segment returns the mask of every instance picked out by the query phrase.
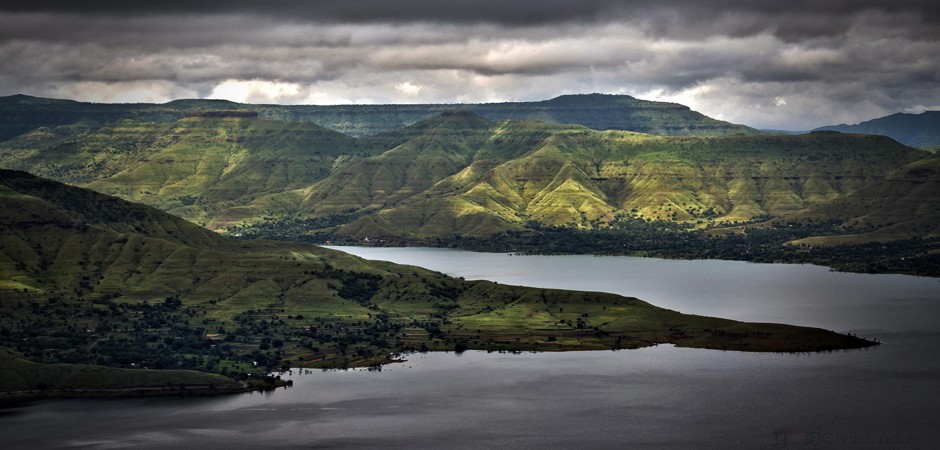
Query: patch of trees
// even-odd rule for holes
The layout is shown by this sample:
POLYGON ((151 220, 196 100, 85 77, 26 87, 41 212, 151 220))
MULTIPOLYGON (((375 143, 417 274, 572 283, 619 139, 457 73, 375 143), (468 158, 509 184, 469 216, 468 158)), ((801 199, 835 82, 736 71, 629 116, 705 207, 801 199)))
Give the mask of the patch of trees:
POLYGON ((317 230, 328 230, 349 223, 357 219, 360 215, 354 212, 336 213, 324 217, 310 218, 284 218, 272 219, 252 225, 228 227, 227 231, 230 235, 240 239, 265 239, 310 242, 325 242, 329 237, 329 232, 311 233, 317 230))
POLYGON ((205 311, 197 307, 185 306, 178 296, 172 295, 161 301, 135 303, 114 301, 109 297, 98 298, 93 301, 71 301, 55 295, 47 301, 4 302, 0 321, 0 346, 15 349, 31 360, 48 363, 88 363, 114 367, 164 369, 187 369, 219 372, 239 377, 240 371, 229 373, 234 367, 246 365, 246 355, 233 346, 208 338, 207 329, 203 326, 205 311))
POLYGON ((370 306, 372 297, 381 289, 382 276, 358 272, 348 272, 341 269, 328 268, 323 271, 323 277, 335 279, 341 283, 339 286, 331 285, 336 290, 340 297, 355 301, 363 306, 370 306))

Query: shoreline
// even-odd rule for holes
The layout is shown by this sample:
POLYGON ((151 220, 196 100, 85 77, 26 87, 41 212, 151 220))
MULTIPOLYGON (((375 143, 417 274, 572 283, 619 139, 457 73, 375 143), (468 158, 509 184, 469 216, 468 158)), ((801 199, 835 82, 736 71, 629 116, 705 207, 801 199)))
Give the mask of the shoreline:
MULTIPOLYGON (((776 251, 793 253, 765 254, 739 252, 729 249, 713 255, 691 252, 681 248, 642 249, 633 251, 617 251, 611 247, 585 248, 573 251, 569 248, 546 249, 544 245, 530 243, 524 240, 504 242, 490 238, 465 238, 451 241, 441 238, 425 239, 390 237, 365 240, 333 236, 331 240, 320 237, 305 238, 300 235, 287 240, 304 242, 326 247, 359 247, 396 248, 419 247, 449 249, 487 253, 508 253, 514 255, 548 256, 563 255, 618 256, 690 261, 701 260, 735 261, 762 264, 808 264, 827 268, 835 272, 867 274, 893 274, 940 279, 940 268, 927 267, 926 272, 923 265, 911 267, 889 267, 883 262, 874 262, 837 253, 854 251, 864 253, 875 252, 871 247, 878 247, 877 254, 882 255, 886 251, 883 247, 890 244, 902 246, 886 262, 901 264, 909 260, 909 250, 902 247, 911 243, 903 240, 885 243, 877 242, 840 246, 823 246, 804 249, 785 245, 776 251), (807 252, 824 252, 815 256, 807 252)), ((279 239, 268 237, 258 237, 265 239, 279 239)), ((917 239, 916 244, 920 245, 921 241, 917 239)))
POLYGON ((287 370, 273 373, 265 378, 272 378, 273 382, 259 381, 252 383, 241 382, 239 387, 198 384, 187 384, 175 386, 150 386, 111 388, 82 388, 59 387, 47 389, 30 389, 14 391, 0 391, 0 408, 13 407, 17 404, 43 400, 75 399, 142 398, 171 397, 206 397, 271 391, 292 386, 293 380, 281 378, 284 374, 293 371, 368 370, 380 371, 387 365, 407 363, 409 355, 429 353, 453 353, 458 355, 466 351, 507 354, 589 352, 635 350, 665 345, 682 348, 711 351, 725 351, 751 353, 800 354, 827 353, 845 351, 858 351, 882 345, 878 342, 847 335, 841 335, 856 340, 857 346, 830 347, 807 350, 772 350, 764 348, 752 348, 748 345, 728 346, 701 346, 679 341, 661 342, 648 342, 643 345, 619 348, 596 346, 581 346, 564 348, 560 346, 545 346, 541 348, 468 348, 460 350, 446 349, 433 349, 426 351, 409 351, 381 360, 354 360, 342 366, 292 366, 287 370))

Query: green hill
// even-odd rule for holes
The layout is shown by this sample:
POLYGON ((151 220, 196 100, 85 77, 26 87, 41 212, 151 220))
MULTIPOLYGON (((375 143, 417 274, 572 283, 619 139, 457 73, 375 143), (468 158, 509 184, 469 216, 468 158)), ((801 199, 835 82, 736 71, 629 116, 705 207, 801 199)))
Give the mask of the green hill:
POLYGON ((556 350, 630 348, 668 341, 683 346, 759 351, 808 351, 866 346, 872 343, 828 331, 772 324, 751 324, 677 313, 634 299, 607 294, 526 288, 454 279, 415 267, 368 261, 311 245, 260 241, 231 241, 154 209, 14 171, 0 170, 0 342, 1 388, 6 391, 146 388, 176 383, 227 386, 231 383, 174 372, 137 374, 105 368, 193 369, 251 382, 266 371, 293 365, 313 367, 343 367, 388 362, 390 354, 427 349, 556 350))
POLYGON ((245 204, 263 195, 304 187, 323 178, 336 168, 369 152, 355 139, 309 123, 290 123, 230 115, 196 115, 168 123, 121 120, 93 130, 63 130, 59 128, 41 128, 0 144, 0 166, 22 170, 145 203, 196 221, 205 221, 217 211, 245 204))
MULTIPOLYGON (((416 136, 381 154, 366 158, 305 189, 259 199, 265 205, 279 205, 278 218, 313 219, 345 214, 346 224, 336 230, 339 235, 379 238, 407 237, 425 239, 455 234, 482 237, 539 226, 563 226, 581 229, 601 229, 620 219, 629 218, 680 223, 693 229, 790 215, 810 207, 824 208, 830 202, 885 179, 891 171, 930 155, 884 137, 821 132, 804 135, 779 135, 708 137, 665 137, 618 131, 601 132, 578 126, 519 121, 488 122, 464 115, 441 117, 406 128, 400 135, 416 136), (433 169, 426 162, 437 161, 433 169)), ((219 220, 212 225, 225 228, 228 224, 219 220)))
POLYGON ((595 130, 619 130, 669 136, 723 136, 737 134, 760 134, 757 130, 746 126, 733 124, 708 117, 680 104, 640 100, 626 95, 583 94, 579 95, 566 95, 540 102, 503 103, 476 105, 467 109, 491 120, 509 119, 538 121, 565 124, 579 124, 595 130))
POLYGON ((835 219, 842 221, 844 226, 862 231, 854 234, 805 238, 795 241, 794 244, 819 245, 841 245, 865 242, 884 242, 902 239, 940 238, 940 156, 933 156, 904 166, 892 172, 884 179, 825 205, 811 208, 787 218, 805 220, 835 219))
POLYGON ((160 105, 154 104, 102 104, 33 97, 24 95, 0 96, 0 140, 7 140, 42 127, 51 128, 59 127, 84 129, 96 128, 115 121, 123 119, 147 122, 170 122, 180 119, 193 112, 208 110, 230 110, 241 109, 237 103, 220 100, 181 100, 160 105))
POLYGON ((407 129, 404 134, 415 134, 411 138, 378 155, 366 158, 332 174, 322 181, 306 189, 301 208, 315 207, 323 215, 351 209, 361 210, 379 210, 426 191, 436 182, 464 168, 472 159, 478 148, 490 136, 490 124, 479 116, 464 112, 452 112, 433 118, 407 129))

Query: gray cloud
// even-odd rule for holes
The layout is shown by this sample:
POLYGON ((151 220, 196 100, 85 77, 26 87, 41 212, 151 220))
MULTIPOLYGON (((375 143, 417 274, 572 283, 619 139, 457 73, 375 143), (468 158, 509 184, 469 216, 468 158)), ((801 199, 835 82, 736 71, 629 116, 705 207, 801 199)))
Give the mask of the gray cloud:
POLYGON ((891 16, 907 15, 919 18, 921 26, 905 29, 907 33, 936 35, 935 25, 940 19, 940 13, 933 0, 831 0, 824 2, 811 0, 771 1, 736 0, 703 0, 692 2, 681 0, 585 0, 574 2, 567 0, 477 0, 473 1, 455 0, 319 0, 314 2, 301 0, 269 0, 262 2, 250 0, 210 1, 168 0, 157 2, 130 2, 119 0, 80 2, 65 0, 54 1, 6 0, 0 11, 23 13, 63 13, 102 16, 125 19, 144 16, 243 15, 273 20, 306 23, 406 23, 425 22, 463 24, 486 23, 508 26, 538 26, 562 23, 643 22, 649 32, 663 35, 684 32, 722 33, 731 36, 744 36, 768 32, 791 39, 831 35, 844 32, 859 15, 881 13, 891 16))
POLYGON ((802 129, 838 122, 855 122, 898 111, 913 111, 940 106, 940 50, 937 14, 928 2, 901 0, 890 2, 861 1, 809 2, 702 1, 690 5, 677 1, 431 1, 271 1, 263 2, 71 2, 6 1, 0 7, 0 95, 23 93, 103 101, 164 101, 182 97, 228 97, 238 101, 295 103, 396 102, 467 102, 546 99, 565 93, 590 92, 624 93, 648 99, 678 101, 712 116, 760 127, 802 129))

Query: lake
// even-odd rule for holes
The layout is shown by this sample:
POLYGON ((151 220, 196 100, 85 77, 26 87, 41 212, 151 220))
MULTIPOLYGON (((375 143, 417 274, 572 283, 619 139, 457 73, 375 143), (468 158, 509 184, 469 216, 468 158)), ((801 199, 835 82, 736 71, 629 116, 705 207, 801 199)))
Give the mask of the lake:
POLYGON ((480 352, 415 354, 380 371, 292 371, 293 387, 272 392, 209 398, 176 398, 43 401, 0 411, 0 445, 18 448, 133 448, 264 446, 290 447, 561 448, 762 448, 915 449, 940 447, 940 280, 907 276, 847 274, 809 265, 771 265, 724 261, 680 261, 624 257, 560 256, 516 256, 421 248, 342 248, 359 256, 421 266, 468 279, 487 279, 509 284, 612 292, 641 298, 657 305, 684 312, 748 320, 810 325, 879 339, 884 345, 868 349, 815 354, 767 354, 685 349, 665 345, 635 350, 589 352, 504 354, 480 352))

